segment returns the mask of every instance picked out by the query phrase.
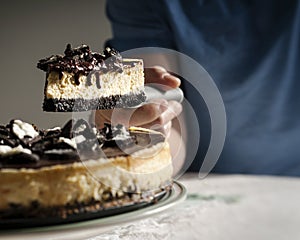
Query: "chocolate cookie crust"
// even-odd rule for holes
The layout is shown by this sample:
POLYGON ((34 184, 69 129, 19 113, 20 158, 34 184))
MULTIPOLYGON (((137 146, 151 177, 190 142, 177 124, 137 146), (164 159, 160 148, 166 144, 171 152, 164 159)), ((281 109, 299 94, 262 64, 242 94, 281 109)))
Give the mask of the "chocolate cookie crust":
POLYGON ((72 99, 58 99, 44 98, 43 106, 43 110, 49 112, 78 112, 92 110, 106 109, 110 109, 122 107, 133 107, 138 105, 146 100, 146 96, 144 92, 139 93, 141 94, 116 95, 114 96, 95 98, 97 99, 86 99, 82 98, 72 99))

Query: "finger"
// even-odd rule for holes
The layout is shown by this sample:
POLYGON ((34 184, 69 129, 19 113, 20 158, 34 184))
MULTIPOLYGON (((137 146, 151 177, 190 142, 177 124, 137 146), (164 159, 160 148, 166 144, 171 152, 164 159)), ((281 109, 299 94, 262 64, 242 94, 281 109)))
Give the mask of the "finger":
POLYGON ((110 121, 113 109, 108 109, 110 110, 97 110, 95 114, 95 118, 96 122, 100 121, 101 120, 110 121))
POLYGON ((165 124, 163 128, 164 132, 163 132, 167 139, 168 137, 169 139, 171 132, 172 124, 171 120, 169 123, 165 124))
POLYGON ((153 66, 155 67, 145 68, 144 72, 145 74, 145 82, 148 83, 153 83, 165 85, 172 88, 176 88, 179 87, 181 82, 180 79, 175 76, 168 73, 166 69, 160 66, 153 66))
POLYGON ((168 137, 170 132, 172 120, 178 116, 182 111, 182 105, 179 103, 175 101, 171 101, 170 100, 168 109, 161 114, 158 118, 150 123, 143 125, 141 126, 150 129, 151 129, 162 132, 163 133, 168 137))
POLYGON ((168 106, 168 101, 161 99, 155 99, 150 103, 142 106, 136 109, 122 109, 104 110, 100 110, 96 111, 95 118, 96 122, 100 122, 100 121, 117 123, 122 124, 126 126, 139 126, 153 121, 159 117, 166 110, 168 106))
POLYGON ((154 123, 150 124, 142 125, 141 127, 157 131, 163 133, 167 139, 169 137, 172 125, 172 123, 170 120, 169 122, 163 125, 153 124, 154 123))
POLYGON ((166 100, 162 99, 156 99, 150 103, 143 106, 137 109, 124 109, 104 110, 100 110, 96 111, 95 117, 96 125, 102 127, 104 122, 111 122, 112 116, 113 114, 113 121, 122 124, 126 126, 136 126, 147 125, 149 128, 153 125, 163 125, 170 121, 179 115, 182 111, 182 105, 175 101, 171 101, 167 102, 166 100))
POLYGON ((125 126, 129 126, 130 124, 130 120, 135 111, 135 109, 119 109, 115 108, 117 109, 107 110, 100 110, 96 112, 96 121, 102 121, 107 123, 111 123, 112 125, 121 124, 125 126))
POLYGON ((166 124, 178 116, 182 111, 182 105, 179 103, 175 101, 170 101, 168 105, 168 108, 155 120, 150 124, 163 125, 165 125, 166 124))
POLYGON ((108 114, 103 112, 107 110, 97 110, 95 113, 95 124, 97 127, 98 128, 102 128, 104 127, 104 123, 110 123, 110 120, 108 116, 106 115, 108 114))
POLYGON ((165 112, 168 107, 168 101, 167 101, 163 99, 155 99, 155 100, 148 104, 146 104, 135 110, 130 119, 130 125, 133 126, 139 126, 147 124, 154 121, 155 120, 164 112, 165 112))

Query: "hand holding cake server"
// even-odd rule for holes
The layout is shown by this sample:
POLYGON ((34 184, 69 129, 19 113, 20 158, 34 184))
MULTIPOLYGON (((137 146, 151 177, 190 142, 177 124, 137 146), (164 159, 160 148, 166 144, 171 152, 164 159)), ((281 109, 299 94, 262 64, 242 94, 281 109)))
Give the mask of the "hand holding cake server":
POLYGON ((171 128, 171 121, 181 113, 182 109, 181 103, 184 97, 181 89, 179 88, 180 84, 180 79, 169 73, 165 68, 158 66, 155 66, 144 69, 145 79, 145 83, 146 101, 138 105, 128 109, 125 108, 116 110, 117 109, 101 110, 96 112, 96 123, 102 124, 106 122, 110 122, 112 117, 113 112, 118 111, 116 121, 126 125, 140 126, 148 128, 154 128, 164 133, 168 136, 171 128))

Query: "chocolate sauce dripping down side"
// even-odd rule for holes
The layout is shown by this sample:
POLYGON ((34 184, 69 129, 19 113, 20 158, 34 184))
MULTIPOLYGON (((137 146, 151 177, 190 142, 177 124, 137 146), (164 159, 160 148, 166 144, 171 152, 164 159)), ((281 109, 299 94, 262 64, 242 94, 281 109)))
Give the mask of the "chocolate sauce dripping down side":
POLYGON ((107 47, 102 53, 96 53, 91 51, 88 45, 82 45, 76 48, 72 48, 71 44, 67 44, 66 48, 63 55, 53 55, 49 57, 39 60, 37 67, 42 70, 48 73, 52 71, 58 72, 60 80, 62 77, 64 71, 74 74, 75 85, 80 85, 79 78, 81 74, 87 76, 87 85, 89 86, 92 84, 91 79, 92 79, 91 75, 94 74, 95 75, 97 88, 101 89, 100 75, 101 73, 114 72, 123 72, 123 64, 122 57, 118 51, 112 48, 107 47))
POLYGON ((101 88, 101 84, 100 73, 99 72, 95 72, 96 82, 97 88, 100 89, 101 88))
POLYGON ((91 86, 92 84, 92 77, 94 74, 96 81, 96 85, 99 90, 101 87, 101 81, 100 74, 104 71, 98 70, 100 71, 91 71, 87 76, 87 83, 86 81, 87 86, 91 86))

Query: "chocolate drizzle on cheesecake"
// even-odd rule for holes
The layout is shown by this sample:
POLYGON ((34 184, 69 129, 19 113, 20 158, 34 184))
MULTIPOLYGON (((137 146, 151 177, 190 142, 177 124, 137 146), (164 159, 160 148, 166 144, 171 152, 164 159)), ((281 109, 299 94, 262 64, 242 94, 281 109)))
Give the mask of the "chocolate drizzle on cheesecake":
POLYGON ((107 157, 124 156, 142 149, 150 147, 154 144, 164 141, 164 136, 160 133, 136 131, 127 129, 122 125, 111 126, 110 124, 106 124, 104 128, 98 129, 81 118, 75 122, 71 120, 66 123, 63 128, 58 127, 51 129, 38 130, 34 125, 17 120, 13 120, 5 126, 0 125, 0 168, 38 168, 46 166, 50 166, 56 164, 63 164, 82 161, 90 159, 98 159, 101 157, 107 157), (13 127, 17 124, 19 128, 13 127), (24 132, 20 132, 22 128, 24 132))
POLYGON ((112 71, 121 73, 123 70, 123 64, 122 57, 119 52, 114 49, 108 47, 101 53, 92 52, 88 45, 82 45, 76 48, 72 48, 71 44, 68 44, 64 52, 64 56, 60 55, 53 55, 44 59, 39 60, 37 67, 42 70, 48 73, 54 71, 59 73, 59 78, 61 79, 64 71, 74 74, 75 85, 80 85, 79 79, 80 75, 88 76, 88 80, 87 84, 91 86, 91 76, 94 74, 96 78, 96 83, 98 88, 101 88, 100 78, 100 74, 110 72, 112 71))

